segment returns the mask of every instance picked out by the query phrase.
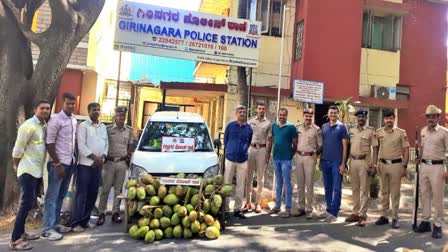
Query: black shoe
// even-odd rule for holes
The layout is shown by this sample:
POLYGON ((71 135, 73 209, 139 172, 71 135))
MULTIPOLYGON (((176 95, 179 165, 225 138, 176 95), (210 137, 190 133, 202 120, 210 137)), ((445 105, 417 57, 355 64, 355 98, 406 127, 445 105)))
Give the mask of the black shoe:
POLYGON ((395 219, 392 220, 392 225, 391 225, 393 229, 399 229, 400 227, 399 221, 395 219))
POLYGON ((122 221, 122 220, 119 213, 114 213, 112 216, 112 221, 116 223, 121 223, 122 221))
POLYGON ((101 226, 105 223, 105 214, 100 214, 97 220, 97 221, 96 225, 101 226))
POLYGON ((240 211, 235 211, 234 213, 234 217, 241 219, 246 219, 246 216, 240 211))
POLYGON ((431 228, 430 222, 422 221, 419 225, 415 231, 415 232, 420 233, 430 232, 432 231, 431 228))
POLYGON ((295 217, 299 217, 307 215, 306 214, 305 210, 298 210, 298 212, 292 213, 291 216, 295 217))
POLYGON ((383 216, 382 216, 374 223, 377 225, 384 225, 389 224, 389 222, 388 218, 387 218, 383 216))
POLYGON ((434 225, 433 224, 433 229, 432 236, 433 238, 438 239, 442 238, 442 227, 438 227, 434 225))

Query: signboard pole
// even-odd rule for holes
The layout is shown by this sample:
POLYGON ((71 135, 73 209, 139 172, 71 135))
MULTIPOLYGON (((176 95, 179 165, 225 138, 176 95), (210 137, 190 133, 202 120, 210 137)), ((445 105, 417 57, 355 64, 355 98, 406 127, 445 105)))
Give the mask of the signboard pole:
POLYGON ((280 58, 279 67, 278 84, 278 88, 277 107, 277 113, 280 108, 281 90, 281 84, 283 65, 283 56, 284 38, 285 26, 286 12, 289 8, 284 7, 283 10, 282 30, 281 44, 280 47, 280 58))
POLYGON ((121 65, 122 53, 123 52, 119 51, 118 69, 117 83, 116 94, 115 107, 117 107, 118 106, 119 96, 120 83, 121 73, 121 65))
MULTIPOLYGON (((285 32, 285 27, 286 11, 290 9, 285 6, 283 9, 282 31, 280 50, 280 60, 279 67, 278 84, 278 88, 277 107, 277 115, 278 117, 278 112, 280 108, 281 92, 281 84, 283 65, 283 51, 285 32)), ((273 183, 275 189, 275 182, 276 182, 275 173, 273 176, 273 183)), ((272 197, 275 197, 275 191, 279 188, 272 190, 272 197)))
POLYGON ((248 106, 247 111, 248 109, 246 116, 248 120, 252 115, 251 114, 252 107, 251 104, 251 98, 252 92, 251 94, 252 80, 252 68, 249 68, 249 79, 248 96, 248 101, 247 108, 248 106))

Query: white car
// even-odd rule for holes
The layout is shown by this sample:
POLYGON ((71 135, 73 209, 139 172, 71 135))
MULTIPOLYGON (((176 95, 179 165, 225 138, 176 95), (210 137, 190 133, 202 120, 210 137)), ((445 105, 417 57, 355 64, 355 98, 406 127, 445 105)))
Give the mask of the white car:
POLYGON ((185 112, 156 112, 151 117, 146 124, 131 160, 131 177, 135 178, 140 176, 144 173, 148 173, 154 176, 168 176, 180 173, 189 174, 194 174, 208 178, 216 176, 219 170, 217 154, 214 152, 214 148, 209 131, 204 119, 198 114, 185 112))

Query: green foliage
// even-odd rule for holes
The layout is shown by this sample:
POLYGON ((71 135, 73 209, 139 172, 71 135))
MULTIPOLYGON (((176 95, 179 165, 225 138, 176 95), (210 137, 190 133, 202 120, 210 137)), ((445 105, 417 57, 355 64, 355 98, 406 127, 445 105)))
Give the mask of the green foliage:
POLYGON ((335 101, 335 105, 339 108, 339 117, 341 121, 349 127, 355 125, 355 119, 352 113, 354 112, 354 109, 352 105, 351 96, 350 98, 342 99, 335 101))

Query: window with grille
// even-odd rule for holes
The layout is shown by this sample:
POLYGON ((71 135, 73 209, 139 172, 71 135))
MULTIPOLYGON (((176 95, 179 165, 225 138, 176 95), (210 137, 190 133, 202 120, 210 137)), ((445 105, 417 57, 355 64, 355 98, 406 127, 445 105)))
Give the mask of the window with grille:
POLYGON ((261 30, 262 34, 270 36, 281 37, 282 27, 283 10, 285 1, 279 0, 248 0, 248 17, 252 20, 254 19, 261 22, 261 30))
POLYGON ((252 96, 251 101, 251 111, 248 112, 250 112, 249 117, 253 117, 256 116, 256 111, 258 102, 259 103, 261 103, 265 104, 265 108, 266 114, 265 113, 266 118, 272 122, 272 121, 276 120, 277 114, 277 98, 273 97, 257 96, 252 96))
POLYGON ((296 37, 295 56, 295 60, 298 61, 302 58, 303 40, 304 25, 304 21, 302 21, 297 24, 296 33, 296 37))
MULTIPOLYGON (((113 122, 114 111, 115 107, 117 91, 117 80, 106 80, 105 82, 102 100, 101 103, 101 111, 100 120, 103 122, 109 123, 113 122)), ((125 106, 129 108, 131 97, 132 88, 131 83, 127 82, 120 82, 118 101, 118 106, 125 106)))

